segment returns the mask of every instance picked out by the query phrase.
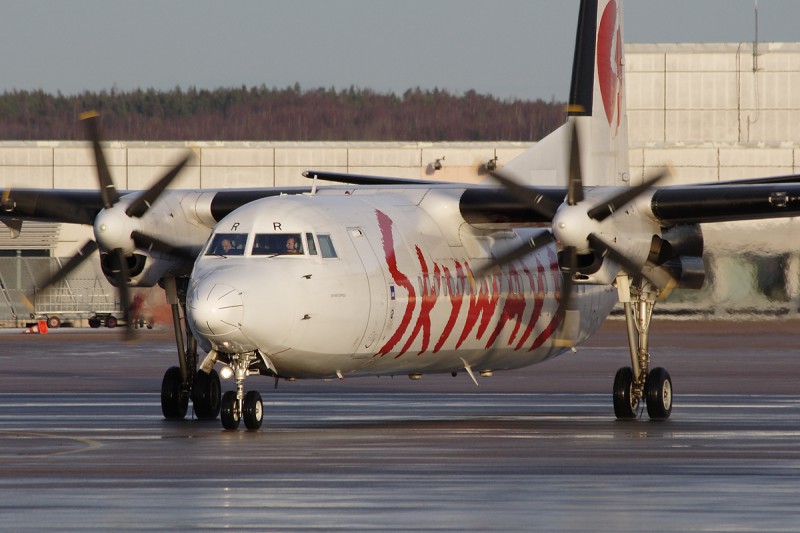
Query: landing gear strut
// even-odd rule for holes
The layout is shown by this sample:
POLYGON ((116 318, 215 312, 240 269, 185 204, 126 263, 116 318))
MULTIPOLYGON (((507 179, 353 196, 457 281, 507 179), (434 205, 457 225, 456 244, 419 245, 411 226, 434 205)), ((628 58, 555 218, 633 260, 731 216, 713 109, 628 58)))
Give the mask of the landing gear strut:
POLYGON ((648 414, 651 420, 664 420, 670 417, 672 406, 672 384, 670 376, 666 369, 659 367, 650 369, 649 332, 653 309, 660 290, 646 279, 632 284, 626 275, 621 275, 616 278, 620 300, 624 306, 631 361, 631 367, 620 368, 615 376, 613 392, 613 401, 615 414, 618 419, 631 419, 639 417, 639 407, 644 399, 648 414))

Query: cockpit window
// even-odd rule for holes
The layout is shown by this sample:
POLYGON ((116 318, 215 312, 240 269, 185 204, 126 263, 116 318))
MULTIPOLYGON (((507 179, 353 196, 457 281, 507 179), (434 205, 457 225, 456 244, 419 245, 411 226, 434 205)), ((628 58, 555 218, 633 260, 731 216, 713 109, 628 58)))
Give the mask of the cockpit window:
POLYGON ((308 249, 309 255, 317 255, 317 249, 315 243, 314 238, 312 233, 306 233, 306 238, 308 249))
POLYGON ((225 256, 232 255, 243 255, 247 238, 247 234, 226 233, 219 233, 214 235, 211 245, 207 249, 206 255, 221 255, 225 256))
POLYGON ((330 235, 318 234, 318 238, 321 254, 323 258, 336 258, 337 256, 336 252, 333 246, 330 235))
POLYGON ((304 255, 303 244, 301 234, 291 234, 283 233, 281 234, 256 234, 252 251, 252 255, 256 256, 265 255, 304 255))

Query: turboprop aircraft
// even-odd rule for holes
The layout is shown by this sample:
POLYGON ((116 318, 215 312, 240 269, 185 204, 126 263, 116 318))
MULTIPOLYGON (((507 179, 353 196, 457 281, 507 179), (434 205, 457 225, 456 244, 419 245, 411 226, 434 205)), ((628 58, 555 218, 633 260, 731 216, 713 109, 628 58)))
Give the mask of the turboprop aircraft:
POLYGON ((692 186, 658 187, 667 170, 642 180, 629 175, 625 103, 621 0, 582 0, 580 8, 567 123, 493 175, 493 183, 471 185, 307 171, 311 187, 232 190, 173 190, 166 188, 187 161, 181 161, 147 191, 117 192, 105 161, 95 116, 84 117, 96 158, 100 191, 6 190, 2 196, 2 220, 17 232, 27 218, 93 225, 95 238, 38 288, 54 285, 98 249, 103 272, 118 288, 125 308, 130 286, 162 285, 172 306, 179 365, 166 370, 160 399, 166 419, 185 418, 190 398, 198 418, 221 418, 225 428, 259 429, 263 420, 263 401, 257 390, 244 391, 246 377, 256 374, 286 380, 466 372, 477 383, 476 375, 523 367, 550 359, 586 341, 600 326, 618 301, 625 307, 630 363, 618 370, 613 383, 613 408, 617 419, 636 419, 645 404, 650 419, 665 420, 672 412, 672 381, 666 369, 650 365, 649 330, 656 299, 675 287, 700 288, 705 275, 701 223, 794 216, 800 212, 800 188, 796 176, 692 186), (236 389, 221 395, 219 367, 236 380, 236 389), (535 179, 549 172, 567 186, 536 186, 535 179), (320 180, 338 183, 320 187, 320 180))

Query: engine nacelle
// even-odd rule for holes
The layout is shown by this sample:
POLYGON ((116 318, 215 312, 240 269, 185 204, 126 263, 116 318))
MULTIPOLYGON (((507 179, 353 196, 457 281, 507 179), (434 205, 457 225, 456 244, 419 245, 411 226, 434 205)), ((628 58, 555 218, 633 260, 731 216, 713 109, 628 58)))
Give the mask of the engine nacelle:
MULTIPOLYGON (((179 262, 162 259, 158 259, 138 253, 134 253, 125 257, 128 276, 130 286, 145 287, 150 287, 156 285, 166 272, 179 266, 179 262)), ((116 255, 104 252, 100 254, 100 263, 102 272, 113 286, 117 286, 115 271, 118 269, 116 255)))
POLYGON ((663 228, 661 237, 655 236, 651 245, 651 252, 643 272, 660 286, 666 287, 698 290, 702 288, 706 275, 706 269, 702 258, 704 243, 700 224, 680 225, 663 228))

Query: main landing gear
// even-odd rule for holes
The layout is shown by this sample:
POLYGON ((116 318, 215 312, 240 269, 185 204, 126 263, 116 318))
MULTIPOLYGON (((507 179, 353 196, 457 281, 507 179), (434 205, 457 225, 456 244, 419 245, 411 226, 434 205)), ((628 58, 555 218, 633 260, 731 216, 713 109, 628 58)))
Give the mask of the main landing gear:
POLYGON ((618 419, 633 419, 639 416, 639 406, 644 400, 650 420, 664 420, 670 417, 672 406, 672 381, 666 369, 659 367, 650 369, 649 334, 652 313, 659 291, 653 284, 646 280, 631 285, 627 276, 621 275, 617 278, 618 291, 624 307, 631 360, 631 367, 620 368, 616 373, 613 390, 613 401, 615 414, 618 419))
POLYGON ((221 388, 219 375, 213 367, 197 369, 197 342, 189 331, 184 332, 181 315, 181 307, 185 315, 185 292, 187 284, 186 279, 163 278, 163 286, 167 295, 167 302, 171 305, 173 322, 180 365, 169 368, 163 377, 161 391, 161 404, 163 416, 169 420, 185 419, 188 409, 189 399, 192 399, 195 417, 202 420, 215 420, 220 413, 221 399, 221 388))

